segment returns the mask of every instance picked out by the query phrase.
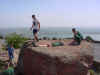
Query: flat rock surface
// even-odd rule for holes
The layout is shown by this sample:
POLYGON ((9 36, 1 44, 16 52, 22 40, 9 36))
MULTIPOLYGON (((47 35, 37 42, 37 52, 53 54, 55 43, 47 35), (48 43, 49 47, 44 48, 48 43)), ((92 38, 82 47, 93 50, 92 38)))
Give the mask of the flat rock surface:
POLYGON ((44 54, 45 54, 51 57, 61 57, 63 61, 64 59, 64 62, 67 58, 68 61, 72 60, 76 60, 76 59, 84 56, 87 55, 93 56, 93 45, 92 44, 85 41, 82 41, 81 45, 75 46, 70 46, 69 43, 73 40, 42 40, 41 42, 41 40, 35 44, 39 45, 43 45, 47 44, 51 45, 51 43, 56 42, 63 42, 64 44, 64 46, 59 46, 55 47, 49 46, 51 47, 30 47, 29 45, 29 49, 30 48, 34 51, 44 54))

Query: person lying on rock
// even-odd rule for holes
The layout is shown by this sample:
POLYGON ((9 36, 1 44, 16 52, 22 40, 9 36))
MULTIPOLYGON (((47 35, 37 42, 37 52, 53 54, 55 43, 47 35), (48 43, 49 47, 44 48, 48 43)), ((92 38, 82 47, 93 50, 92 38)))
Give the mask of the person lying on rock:
POLYGON ((80 45, 82 40, 83 40, 83 36, 82 35, 78 30, 77 32, 75 28, 73 28, 72 31, 74 36, 73 41, 69 44, 72 45, 80 45))
POLYGON ((32 15, 32 19, 33 19, 31 30, 33 29, 34 40, 36 41, 40 41, 38 39, 38 34, 37 34, 40 30, 40 23, 37 19, 35 15, 32 15))

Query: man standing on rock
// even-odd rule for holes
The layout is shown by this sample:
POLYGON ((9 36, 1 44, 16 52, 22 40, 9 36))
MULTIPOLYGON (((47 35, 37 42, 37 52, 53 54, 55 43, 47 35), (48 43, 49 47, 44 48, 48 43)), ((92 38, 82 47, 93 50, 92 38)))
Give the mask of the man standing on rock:
POLYGON ((38 42, 39 41, 38 37, 38 33, 40 30, 40 23, 37 19, 35 15, 32 15, 32 19, 33 19, 31 30, 33 29, 34 40, 38 42))

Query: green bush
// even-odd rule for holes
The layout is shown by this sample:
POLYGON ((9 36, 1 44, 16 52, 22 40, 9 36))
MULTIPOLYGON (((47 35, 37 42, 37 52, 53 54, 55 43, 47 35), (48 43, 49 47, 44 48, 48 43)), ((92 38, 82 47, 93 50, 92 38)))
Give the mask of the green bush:
POLYGON ((11 34, 7 36, 6 37, 6 41, 7 45, 11 45, 11 43, 14 47, 15 48, 20 48, 27 39, 28 41, 28 38, 22 37, 22 36, 15 33, 14 33, 12 34, 11 34))
POLYGON ((43 37, 43 40, 48 40, 48 37, 43 37))
POLYGON ((2 50, 7 50, 7 49, 6 45, 2 45, 2 50))
POLYGON ((53 37, 52 40, 57 40, 57 38, 55 37, 53 37))
POLYGON ((4 36, 0 35, 0 39, 3 39, 3 37, 4 36))
POLYGON ((91 36, 87 36, 86 39, 87 41, 92 42, 93 40, 93 38, 91 36))

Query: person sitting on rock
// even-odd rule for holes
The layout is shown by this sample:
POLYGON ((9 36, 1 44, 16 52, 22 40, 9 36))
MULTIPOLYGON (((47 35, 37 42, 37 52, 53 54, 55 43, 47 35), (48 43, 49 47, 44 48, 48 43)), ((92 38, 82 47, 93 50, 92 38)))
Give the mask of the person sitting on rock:
POLYGON ((80 45, 80 44, 83 39, 83 38, 82 34, 78 31, 77 32, 75 28, 73 28, 72 31, 74 35, 74 38, 72 39, 74 39, 72 43, 69 45, 80 45))

